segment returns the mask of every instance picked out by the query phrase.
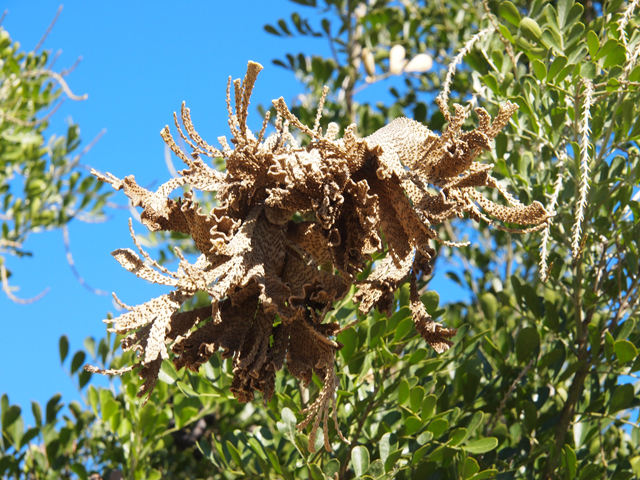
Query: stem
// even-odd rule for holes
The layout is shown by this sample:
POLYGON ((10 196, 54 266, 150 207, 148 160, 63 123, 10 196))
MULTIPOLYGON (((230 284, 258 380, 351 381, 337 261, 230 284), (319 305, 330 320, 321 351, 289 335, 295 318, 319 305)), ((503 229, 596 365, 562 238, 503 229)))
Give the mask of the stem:
POLYGON ((368 418, 371 411, 376 403, 374 400, 379 390, 380 383, 377 383, 375 388, 372 394, 366 409, 364 413, 359 420, 355 434, 354 434, 352 443, 348 446, 347 454, 343 463, 340 470, 340 479, 344 478, 346 471, 348 465, 351 457, 352 450, 357 446, 356 442, 359 437, 365 422, 368 418))
POLYGON ((582 317, 582 255, 575 260, 574 265, 575 270, 574 277, 574 291, 573 298, 575 317, 576 338, 578 345, 578 350, 577 361, 584 361, 583 365, 575 374, 568 392, 568 396, 564 406, 557 426, 555 432, 555 450, 547 464, 543 476, 543 480, 550 480, 560 457, 560 453, 565 442, 565 439, 575 413, 575 407, 583 392, 584 383, 589 371, 590 366, 587 361, 588 355, 586 336, 585 330, 587 326, 583 324, 582 317))

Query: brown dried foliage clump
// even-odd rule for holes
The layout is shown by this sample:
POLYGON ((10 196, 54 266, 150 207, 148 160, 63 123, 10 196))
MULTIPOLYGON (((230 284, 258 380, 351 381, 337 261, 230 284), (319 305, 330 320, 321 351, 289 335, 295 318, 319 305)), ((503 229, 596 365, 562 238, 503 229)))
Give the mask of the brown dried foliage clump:
MULTIPOLYGON (((169 358, 167 347, 171 347, 175 367, 195 371, 217 351, 233 361, 234 375, 231 390, 240 402, 252 401, 257 389, 267 403, 274 393, 275 376, 285 363, 293 375, 308 385, 314 372, 325 382, 318 399, 308 407, 301 429, 313 421, 310 445, 322 420, 325 433, 330 409, 335 420, 335 397, 339 383, 334 364, 340 345, 334 338, 341 328, 336 322, 324 322, 333 305, 357 285, 355 299, 363 315, 373 307, 390 314, 395 289, 410 275, 411 308, 417 332, 439 353, 447 350, 457 330, 445 328, 431 319, 420 300, 416 284, 419 273, 430 273, 431 240, 440 241, 432 226, 463 214, 495 224, 493 219, 530 226, 529 232, 543 227, 549 215, 538 201, 526 207, 506 193, 489 173, 492 166, 473 161, 508 122, 517 107, 507 102, 492 121, 484 109, 476 109, 481 125, 468 133, 461 130, 467 112, 457 104, 451 117, 445 104, 439 105, 449 124, 440 137, 416 121, 401 117, 367 138, 357 138, 354 125, 347 127, 341 139, 336 139, 339 126, 330 123, 324 135, 319 125, 322 102, 314 129, 307 128, 290 112, 282 98, 273 101, 277 114, 275 133, 264 139, 268 115, 257 138, 247 127, 249 99, 261 66, 250 61, 244 81, 234 80, 234 114, 229 84, 226 96, 233 148, 220 136, 222 151, 209 145, 196 132, 184 103, 180 114, 185 133, 175 117, 178 133, 193 151, 187 156, 176 144, 167 126, 161 132, 162 138, 188 168, 153 192, 138 185, 132 175, 121 180, 110 174, 92 173, 129 197, 134 206, 142 207, 141 220, 151 231, 171 231, 189 234, 202 255, 192 264, 176 249, 181 264, 174 273, 154 262, 133 238, 141 255, 128 248, 112 252, 122 266, 144 280, 173 287, 173 291, 133 308, 120 303, 128 311, 113 320, 112 332, 126 335, 121 348, 137 351, 139 362, 121 371, 106 371, 88 366, 89 371, 113 374, 136 368, 144 381, 139 396, 152 393, 162 361, 169 358), (366 280, 358 282, 356 276, 375 252, 382 252, 386 245, 388 253, 366 280), (205 213, 194 199, 193 190, 216 192, 218 206, 205 213), (211 296, 211 306, 181 312, 180 307, 199 291, 211 296), (512 206, 501 206, 482 196, 475 187, 497 188, 512 206), (218 172, 203 161, 201 157, 224 158, 227 172, 218 172), (289 131, 292 126, 311 138, 307 147, 300 147, 289 131), (172 190, 189 185, 182 198, 169 199, 172 190)), ((325 434, 326 449, 331 447, 325 434)))

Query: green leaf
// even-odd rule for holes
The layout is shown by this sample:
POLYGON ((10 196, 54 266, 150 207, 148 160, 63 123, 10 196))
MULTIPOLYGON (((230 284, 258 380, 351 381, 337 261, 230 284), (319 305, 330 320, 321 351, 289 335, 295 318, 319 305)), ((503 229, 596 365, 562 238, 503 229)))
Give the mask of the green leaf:
POLYGON ((498 446, 498 439, 493 437, 488 437, 473 441, 469 443, 463 447, 467 452, 474 454, 481 454, 486 453, 494 449, 498 446))
POLYGON ((176 419, 176 428, 182 428, 190 423, 195 418, 198 413, 198 409, 192 406, 186 406, 180 410, 178 417, 176 419))
POLYGON ((420 461, 427 451, 433 447, 430 445, 424 445, 413 453, 412 459, 411 461, 411 465, 415 465, 420 462, 420 461))
POLYGON ((391 433, 386 433, 381 437, 379 445, 380 453, 380 457, 383 462, 389 457, 390 453, 396 449, 397 445, 397 439, 395 434, 391 433))
POLYGON ((87 472, 85 468, 82 464, 78 463, 73 463, 70 467, 70 468, 79 478, 83 480, 87 480, 89 478, 87 472))
POLYGON ((500 17, 505 19, 510 23, 517 27, 519 26, 521 20, 521 16, 516 6, 512 2, 508 1, 503 1, 500 5, 498 10, 500 17))
POLYGON ((422 402, 425 395, 425 391, 424 387, 420 386, 416 386, 411 390, 410 397, 410 404, 412 412, 415 413, 421 408, 422 402))
POLYGON ((59 349, 61 365, 63 363, 67 356, 68 355, 69 347, 68 337, 66 335, 62 335, 59 340, 59 349))
POLYGON ((614 343, 614 348, 615 354, 620 364, 623 365, 635 359, 638 353, 636 348, 633 343, 627 340, 619 340, 614 343))
POLYGON ((614 352, 614 340, 610 332, 606 330, 605 335, 605 354, 607 358, 608 362, 609 361, 613 358, 614 352))
POLYGON ((118 410, 119 406, 118 402, 116 402, 111 391, 108 389, 104 388, 99 391, 102 420, 103 422, 107 422, 112 415, 118 410))
POLYGON ((312 478, 315 480, 324 480, 325 477, 319 465, 313 463, 309 465, 309 469, 311 473, 312 478))
POLYGON ((384 475, 385 471, 384 470, 384 463, 379 459, 371 463, 368 471, 373 478, 378 478, 384 475))
POLYGON ((270 34, 278 36, 282 36, 280 32, 272 26, 270 25, 265 25, 264 28, 265 31, 270 34))
POLYGON ((419 445, 423 445, 429 442, 433 439, 433 433, 428 431, 424 431, 418 436, 416 440, 419 445))
POLYGON ((158 379, 165 383, 172 385, 176 383, 179 379, 177 372, 173 366, 172 362, 162 362, 160 369, 158 373, 158 379))
POLYGON ((446 419, 442 418, 437 418, 432 421, 427 428, 428 431, 432 432, 435 438, 437 438, 444 434, 448 427, 449 427, 449 423, 446 419))
POLYGON ((481 411, 476 411, 472 417, 467 427, 467 434, 464 440, 468 439, 482 423, 485 414, 481 411))
POLYGON ((494 469, 489 469, 481 472, 471 477, 469 480, 480 480, 491 479, 496 478, 497 473, 498 475, 498 470, 494 469))
POLYGON ((518 334, 516 341, 516 354, 518 362, 523 363, 528 363, 531 359, 531 354, 540 346, 540 336, 535 327, 524 327, 518 334))
POLYGON ((606 70, 612 66, 621 65, 625 62, 626 58, 626 51, 623 45, 617 44, 606 56, 603 66, 606 70))
POLYGON ((31 402, 32 408, 32 412, 37 425, 39 428, 42 424, 42 411, 40 405, 37 401, 33 401, 31 402))
POLYGON ((536 319, 541 319, 542 315, 542 299, 537 295, 535 290, 530 284, 525 284, 521 286, 521 291, 526 305, 536 319))
POLYGON ((552 82, 558 74, 567 64, 568 60, 565 56, 560 55, 555 58, 550 67, 547 77, 547 81, 552 82))
POLYGON ((384 464, 385 466, 385 473, 387 473, 394 469, 396 463, 400 458, 402 454, 402 449, 399 449, 395 451, 391 453, 390 453, 384 464))
POLYGON ((333 478, 335 473, 339 473, 340 469, 340 461, 335 458, 330 460, 324 464, 324 472, 327 477, 332 478, 333 478))
POLYGON ((74 356, 71 363, 71 372, 72 374, 76 372, 83 364, 85 360, 86 356, 84 352, 85 351, 77 351, 74 356))
POLYGON ((625 384, 623 385, 619 385, 615 390, 611 398, 609 405, 609 413, 612 414, 624 409, 628 408, 632 401, 634 397, 634 389, 632 384, 625 384))
POLYGON ((573 449, 569 445, 565 445, 563 449, 565 460, 566 469, 565 472, 565 480, 572 480, 576 477, 577 467, 577 458, 575 453, 573 449))
POLYGON ((410 416, 405 421, 405 436, 411 436, 422 428, 422 423, 421 419, 416 416, 410 416))
POLYGON ((533 112, 531 106, 530 106, 528 101, 522 96, 518 96, 512 99, 515 103, 517 103, 521 111, 527 115, 532 116, 533 116, 533 112))
POLYGON ((424 305, 427 311, 431 316, 438 308, 440 298, 438 293, 434 291, 428 291, 420 296, 420 298, 424 305))
POLYGON ((450 440, 448 444, 452 446, 456 446, 460 444, 468 436, 467 431, 465 428, 459 428, 455 430, 450 434, 450 440))
POLYGON ((588 334, 591 351, 593 358, 596 358, 598 354, 600 349, 601 337, 601 333, 598 327, 593 324, 588 324, 588 334))
POLYGON ((435 408, 437 400, 437 396, 430 394, 423 399, 421 410, 421 417, 423 421, 429 419, 433 415, 435 408))
POLYGON ((406 318, 402 320, 396 329, 394 337, 394 342, 397 342, 403 339, 407 335, 414 330, 414 322, 412 318, 406 318))
POLYGON ((87 399, 93 411, 96 416, 98 415, 98 411, 99 397, 98 390, 92 385, 88 388, 87 393, 87 399))
POLYGON ((476 460, 471 457, 466 457, 464 464, 464 478, 465 480, 470 478, 478 472, 480 468, 476 460))
POLYGON ((375 321, 369 330, 369 335, 370 339, 369 342, 371 347, 376 347, 380 343, 379 341, 380 337, 384 334, 386 330, 387 320, 383 318, 375 321))
POLYGON ((282 422, 284 426, 284 433, 293 441, 296 431, 297 420, 292 410, 287 407, 284 407, 281 412, 281 416, 282 422))
POLYGON ((356 446, 352 451, 352 455, 351 462, 353 466, 355 474, 359 477, 363 475, 368 471, 370 463, 370 458, 369 453, 366 447, 362 446, 356 446))
POLYGON ((8 430, 17 420, 20 416, 21 412, 21 408, 16 405, 12 405, 7 408, 3 408, 1 415, 1 425, 3 430, 8 430))
POLYGON ((569 28, 581 19, 584 9, 580 3, 575 3, 571 8, 568 13, 568 14, 564 23, 564 28, 565 30, 569 28))
POLYGON ((402 405, 409 399, 410 393, 410 388, 407 379, 402 379, 399 385, 398 390, 398 402, 401 406, 402 405))
POLYGON ((162 473, 158 470, 154 468, 153 468, 151 469, 150 469, 146 477, 147 480, 161 480, 162 478, 162 473))
POLYGON ((539 25, 533 18, 526 17, 521 20, 519 25, 521 33, 528 39, 536 42, 540 42, 542 37, 542 32, 539 25))
POLYGON ((532 62, 532 66, 537 79, 541 81, 542 81, 546 78, 547 74, 547 70, 545 64, 541 61, 537 59, 536 59, 532 62))
POLYGON ((349 328, 337 335, 337 340, 343 344, 343 348, 339 351, 345 363, 348 363, 351 359, 356 349, 357 345, 358 338, 356 330, 353 328, 349 328))
POLYGON ((176 384, 181 393, 188 397, 197 397, 199 396, 197 392, 189 385, 179 380, 176 384))
POLYGON ((61 394, 56 394, 47 402, 46 411, 46 424, 50 424, 55 423, 56 419, 57 413, 62 409, 63 405, 59 403, 61 399, 61 394))
POLYGON ((587 34, 587 42, 589 53, 591 58, 595 58, 596 55, 600 47, 598 35, 591 29, 587 34))
POLYGON ((594 62, 586 62, 581 65, 580 75, 582 78, 591 79, 595 78, 597 66, 594 62))
POLYGON ((490 321, 494 320, 496 316, 498 308, 497 300, 493 294, 489 293, 483 293, 479 299, 482 311, 486 319, 490 321))
POLYGON ((408 361, 409 365, 415 365, 422 361, 427 355, 428 351, 424 348, 419 348, 412 353, 408 361))
POLYGON ((242 463, 241 455, 239 451, 233 444, 229 439, 225 443, 228 451, 236 465, 239 468, 245 473, 245 466, 243 461, 242 463))
POLYGON ((569 12, 574 4, 574 0, 559 0, 557 4, 558 23, 560 28, 563 28, 565 25, 569 16, 569 12))

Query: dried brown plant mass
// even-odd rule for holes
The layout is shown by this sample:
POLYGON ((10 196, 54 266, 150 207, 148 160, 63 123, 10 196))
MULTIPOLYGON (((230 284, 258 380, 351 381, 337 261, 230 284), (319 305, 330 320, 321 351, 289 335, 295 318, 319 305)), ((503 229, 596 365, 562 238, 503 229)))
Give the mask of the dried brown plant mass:
MULTIPOLYGON (((172 292, 135 307, 111 321, 111 331, 126 335, 121 348, 137 351, 139 362, 132 366, 145 381, 138 395, 151 395, 162 361, 169 358, 167 346, 171 347, 175 367, 195 371, 220 349, 233 363, 235 375, 230 389, 240 402, 252 401, 257 389, 267 403, 274 393, 276 372, 286 364, 290 372, 307 385, 315 372, 325 383, 317 400, 304 411, 308 416, 298 427, 303 429, 313 420, 309 447, 322 420, 326 432, 330 408, 335 422, 335 396, 339 384, 335 368, 337 322, 325 322, 333 305, 357 285, 356 301, 362 314, 374 307, 390 314, 395 289, 410 275, 410 304, 417 332, 440 354, 448 349, 456 332, 433 321, 419 299, 416 283, 419 274, 431 272, 429 240, 441 241, 432 226, 466 213, 509 231, 533 231, 544 227, 549 215, 538 201, 525 207, 507 193, 489 173, 491 166, 474 161, 508 122, 518 106, 507 102, 493 121, 484 109, 476 109, 481 125, 473 131, 461 131, 467 112, 458 104, 452 117, 443 101, 439 105, 449 124, 440 137, 418 122, 405 118, 397 119, 367 138, 358 138, 352 124, 337 141, 338 126, 330 123, 324 136, 319 128, 319 115, 313 130, 301 123, 289 110, 281 97, 273 102, 277 113, 276 132, 263 140, 267 118, 257 139, 247 127, 249 99, 261 66, 250 61, 245 79, 233 81, 235 114, 228 82, 227 103, 232 139, 218 138, 222 150, 210 146, 195 132, 188 109, 182 106, 181 117, 186 135, 174 118, 180 135, 193 151, 188 156, 178 148, 167 126, 160 132, 163 139, 188 167, 153 193, 138 185, 132 175, 123 180, 93 171, 99 179, 123 190, 135 206, 142 207, 141 220, 150 230, 189 233, 201 255, 195 263, 188 262, 176 248, 181 263, 174 273, 154 262, 136 242, 140 255, 129 249, 117 249, 112 255, 128 270, 145 280, 173 287, 172 292), (194 199, 193 190, 216 192, 218 205, 207 214, 194 199), (211 296, 211 306, 190 311, 180 311, 181 306, 199 291, 211 296), (374 252, 383 252, 386 246, 388 253, 364 282, 356 281, 374 252), (483 196, 475 187, 498 189, 512 206, 498 205, 483 196), (203 161, 201 157, 224 158, 227 172, 218 172, 203 161), (310 144, 301 148, 289 131, 291 126, 310 137, 310 144), (528 230, 512 230, 496 224, 494 219, 531 226, 528 230), (181 199, 169 199, 171 192, 184 185, 190 186, 181 199), (295 222, 294 214, 307 220, 295 222)), ((87 371, 115 374, 123 371, 104 371, 87 365, 87 371)), ((329 438, 325 435, 325 447, 330 450, 329 438)))

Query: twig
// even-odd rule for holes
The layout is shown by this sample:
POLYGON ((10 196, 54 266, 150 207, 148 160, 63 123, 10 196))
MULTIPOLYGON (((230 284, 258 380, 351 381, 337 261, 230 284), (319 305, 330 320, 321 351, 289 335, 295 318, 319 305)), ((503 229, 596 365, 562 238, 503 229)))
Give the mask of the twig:
POLYGON ((38 50, 43 44, 50 33, 58 18, 63 9, 63 5, 60 5, 52 21, 42 37, 34 49, 34 52, 38 50))
POLYGON ((505 396, 501 402, 499 407, 496 413, 493 417, 490 426, 488 430, 487 436, 491 436, 492 434, 498 419, 502 414, 508 400, 511 396, 517 385, 533 365, 534 360, 533 357, 510 386, 505 396))
POLYGON ((60 73, 61 76, 65 76, 73 72, 78 65, 79 65, 83 58, 82 56, 79 56, 76 60, 72 65, 72 66, 66 69, 63 69, 60 73))
POLYGON ((69 164, 67 170, 69 171, 76 166, 79 162, 79 160, 93 148, 104 134, 108 131, 104 127, 82 150, 82 151, 77 154, 72 160, 69 164))
POLYGON ((69 237, 68 226, 64 225, 62 228, 63 232, 63 238, 67 261, 70 267, 72 272, 80 284, 88 290, 93 293, 97 295, 107 296, 108 292, 93 288, 89 285, 79 273, 76 268, 74 260, 72 254, 71 254, 69 237))
POLYGON ((515 78, 519 81, 519 76, 517 66, 517 59, 514 53, 511 43, 505 38, 500 30, 499 25, 489 6, 488 0, 482 0, 483 6, 487 15, 495 30, 498 34, 512 63, 515 78))
POLYGON ((21 299, 12 294, 8 281, 6 268, 3 263, 0 267, 0 274, 2 282, 2 288, 6 295, 10 299, 16 303, 21 304, 29 304, 39 300, 49 291, 49 287, 45 288, 41 293, 29 299, 21 299))
POLYGON ((80 96, 74 94, 62 76, 56 72, 48 69, 38 69, 26 73, 25 75, 29 77, 48 76, 52 78, 58 82, 65 93, 70 99, 78 101, 86 100, 88 97, 88 93, 80 96))
POLYGON ((340 478, 344 478, 346 471, 348 465, 351 458, 352 451, 357 445, 357 440, 361 432, 365 422, 369 417, 371 411, 376 403, 374 400, 379 390, 379 386, 383 383, 377 383, 375 388, 371 395, 371 399, 368 404, 366 409, 359 421, 352 442, 349 446, 347 452, 344 462, 341 467, 340 478))
POLYGON ((1 25, 4 19, 8 13, 10 11, 7 9, 5 9, 2 15, 1 17, 0 15, 0 25, 1 25))

